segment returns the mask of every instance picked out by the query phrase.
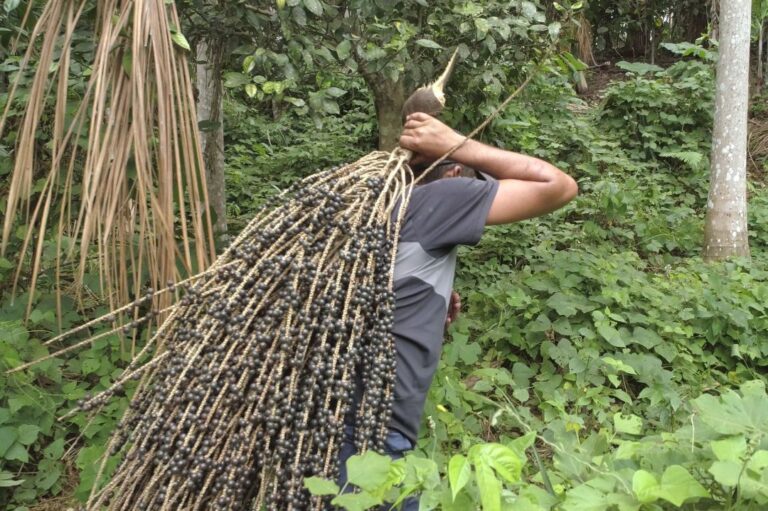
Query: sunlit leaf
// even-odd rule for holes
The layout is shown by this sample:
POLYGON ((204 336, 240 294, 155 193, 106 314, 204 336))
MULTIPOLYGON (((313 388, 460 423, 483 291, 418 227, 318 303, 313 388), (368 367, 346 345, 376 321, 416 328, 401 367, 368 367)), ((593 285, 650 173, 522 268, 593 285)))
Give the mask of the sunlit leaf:
POLYGON ((185 36, 180 32, 176 31, 172 33, 172 39, 175 44, 183 49, 188 51, 190 50, 190 46, 185 36))

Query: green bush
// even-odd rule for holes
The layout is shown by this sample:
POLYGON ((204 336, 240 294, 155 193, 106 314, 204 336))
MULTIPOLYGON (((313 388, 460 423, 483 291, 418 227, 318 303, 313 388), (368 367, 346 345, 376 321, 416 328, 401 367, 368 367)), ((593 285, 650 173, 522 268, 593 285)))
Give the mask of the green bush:
POLYGON ((236 226, 243 221, 237 217, 248 217, 266 199, 298 180, 324 168, 355 160, 375 148, 375 117, 367 104, 357 102, 356 107, 342 116, 326 116, 320 128, 309 117, 297 118, 287 117, 273 120, 248 109, 242 104, 233 101, 226 104, 225 146, 228 214, 235 222, 236 226))
POLYGON ((598 119, 598 129, 604 133, 610 133, 629 153, 632 159, 639 161, 664 162, 677 165, 684 164, 682 170, 687 167, 694 171, 700 171, 707 168, 714 108, 714 92, 713 67, 710 63, 696 60, 678 62, 666 69, 644 64, 619 63, 630 73, 627 81, 614 82, 607 90, 598 119))

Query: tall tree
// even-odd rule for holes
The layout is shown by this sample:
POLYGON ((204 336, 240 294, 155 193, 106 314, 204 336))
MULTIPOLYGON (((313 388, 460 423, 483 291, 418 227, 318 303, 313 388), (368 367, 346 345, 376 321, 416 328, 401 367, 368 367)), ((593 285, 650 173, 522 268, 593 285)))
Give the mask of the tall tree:
POLYGON ((197 105, 198 120, 201 131, 201 147, 205 166, 210 205, 215 215, 214 229, 218 235, 227 231, 225 177, 222 74, 224 57, 224 42, 221 36, 215 33, 211 36, 201 38, 196 45, 196 80, 198 96, 197 105))
POLYGON ((757 75, 758 81, 761 86, 764 84, 764 64, 763 59, 764 55, 765 37, 766 22, 768 21, 768 0, 753 0, 753 35, 757 40, 757 75))
POLYGON ((719 260, 734 256, 749 256, 747 224, 746 169, 748 105, 749 88, 751 0, 729 0, 720 3, 719 25, 720 33, 720 54, 717 67, 715 121, 714 126, 709 197, 707 208, 703 256, 707 260, 719 260))
MULTIPOLYGON (((409 91, 432 80, 447 61, 453 48, 458 47, 460 60, 473 61, 479 68, 470 71, 478 80, 470 85, 474 94, 496 101, 504 93, 504 84, 514 82, 520 69, 513 63, 523 61, 560 31, 560 22, 547 25, 541 2, 524 1, 511 3, 503 1, 470 2, 455 0, 396 0, 385 2, 326 0, 288 0, 277 2, 274 10, 252 7, 251 12, 263 24, 260 37, 255 38, 255 51, 244 59, 244 74, 229 73, 224 85, 239 87, 244 85, 249 95, 261 99, 271 96, 304 110, 338 114, 338 101, 346 92, 322 77, 339 73, 355 77, 362 76, 374 100, 379 128, 379 148, 388 150, 395 146, 401 127, 400 111, 409 91), (295 97, 306 90, 305 84, 311 84, 317 89, 303 98, 295 97)), ((465 107, 478 111, 479 102, 465 107)))

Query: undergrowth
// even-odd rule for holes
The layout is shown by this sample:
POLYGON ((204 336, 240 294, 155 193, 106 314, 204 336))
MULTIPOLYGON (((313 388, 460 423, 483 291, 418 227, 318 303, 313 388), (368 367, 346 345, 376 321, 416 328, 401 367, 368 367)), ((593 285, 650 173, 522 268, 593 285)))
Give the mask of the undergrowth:
MULTIPOLYGON (((765 394, 768 281, 764 253, 768 243, 768 195, 759 183, 750 189, 750 231, 753 260, 707 265, 698 258, 702 241, 711 118, 711 63, 692 59, 663 70, 628 68, 631 77, 610 87, 601 106, 589 111, 560 78, 539 79, 483 136, 489 142, 550 160, 578 178, 581 196, 563 210, 540 219, 488 229, 479 247, 461 251, 456 287, 468 306, 451 330, 430 394, 418 449, 399 463, 372 453, 353 459, 350 481, 365 491, 339 500, 346 509, 364 509, 420 491, 424 509, 606 510, 712 509, 759 510, 768 503, 768 398, 765 394)), ((111 336, 89 348, 11 376, 0 376, 0 509, 21 510, 68 490, 67 470, 77 467, 80 480, 71 498, 83 500, 106 438, 126 405, 127 395, 92 417, 82 413, 63 423, 54 420, 85 395, 107 387, 130 359, 131 346, 111 336)), ((341 116, 328 116, 319 130, 310 118, 267 118, 232 100, 226 108, 228 203, 234 233, 269 195, 319 168, 353 160, 372 149, 375 135, 370 104, 360 104, 341 116)), ((0 370, 47 353, 42 343, 56 331, 54 290, 40 287, 29 323, 21 325, 25 295, 10 303, 11 260, 0 259, 3 290, 0 317, 0 370)), ((94 303, 82 308, 65 297, 65 327, 104 311, 94 303)), ((312 492, 330 494, 342 491, 331 481, 307 480, 312 492)), ((44 264, 43 284, 52 282, 50 267, 44 264)), ((85 284, 98 289, 98 276, 90 275, 85 284)))

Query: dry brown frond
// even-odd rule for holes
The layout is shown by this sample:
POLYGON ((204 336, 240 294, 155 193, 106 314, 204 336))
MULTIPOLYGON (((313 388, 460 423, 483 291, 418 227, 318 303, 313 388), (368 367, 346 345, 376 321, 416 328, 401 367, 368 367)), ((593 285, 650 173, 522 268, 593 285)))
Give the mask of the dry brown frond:
POLYGON ((768 159, 768 119, 764 120, 755 119, 750 120, 749 133, 749 152, 752 158, 756 160, 763 160, 768 159))
POLYGON ((761 180, 765 177, 765 170, 768 163, 768 119, 750 119, 749 124, 748 155, 750 171, 755 175, 760 176, 761 180))
MULTIPOLYGON (((87 0, 49 0, 33 31, 0 123, 1 135, 21 79, 34 60, 36 70, 29 89, 28 105, 20 124, 2 234, 1 252, 5 254, 13 225, 20 216, 29 227, 18 260, 32 251, 31 289, 36 286, 47 227, 58 221, 56 275, 59 280, 63 258, 73 256, 73 250, 65 251, 60 243, 64 236, 78 240, 80 251, 75 283, 81 284, 94 244, 98 255, 101 290, 113 309, 141 294, 143 272, 148 275, 149 285, 157 289, 188 274, 205 269, 214 257, 211 225, 191 82, 185 52, 172 41, 172 27, 180 26, 175 7, 160 0, 100 0, 94 20, 83 15, 87 0), (67 105, 75 100, 69 95, 71 45, 76 28, 92 24, 97 43, 86 91, 74 116, 67 116, 67 105), (50 161, 41 161, 36 135, 44 117, 53 117, 50 161), (33 193, 32 184, 43 178, 40 192, 33 193), (88 147, 81 151, 78 140, 85 135, 88 147), (54 219, 55 201, 62 201, 54 219)), ((21 262, 15 278, 20 278, 21 262)), ((169 302, 156 304, 165 308, 169 302)))
POLYGON ((593 52, 593 46, 592 27, 587 18, 581 13, 578 20, 579 24, 576 36, 577 40, 579 57, 581 60, 589 65, 597 65, 593 52))

